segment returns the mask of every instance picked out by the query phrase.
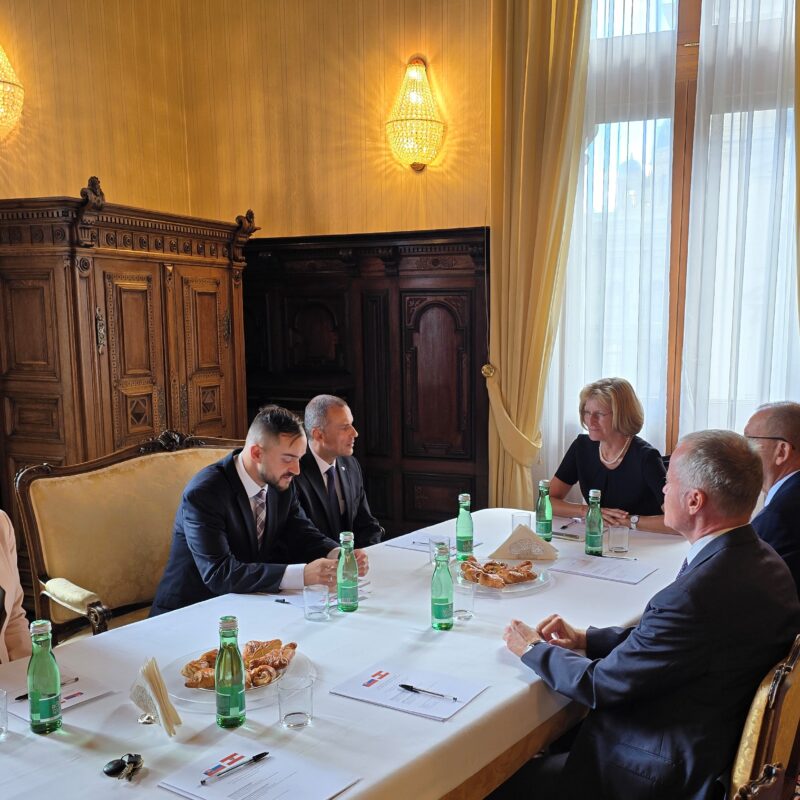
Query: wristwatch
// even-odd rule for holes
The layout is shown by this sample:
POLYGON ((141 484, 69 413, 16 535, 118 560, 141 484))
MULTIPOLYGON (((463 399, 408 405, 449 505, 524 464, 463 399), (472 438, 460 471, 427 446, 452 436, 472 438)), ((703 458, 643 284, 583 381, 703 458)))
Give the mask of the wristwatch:
POLYGON ((632 515, 629 517, 630 529, 632 530, 636 530, 640 519, 640 515, 632 515))

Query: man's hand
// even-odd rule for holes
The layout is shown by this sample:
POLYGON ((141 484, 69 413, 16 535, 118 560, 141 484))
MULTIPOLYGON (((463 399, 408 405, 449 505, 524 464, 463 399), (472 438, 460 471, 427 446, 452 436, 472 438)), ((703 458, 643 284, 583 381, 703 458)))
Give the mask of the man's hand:
POLYGON ((305 565, 304 570, 304 585, 321 584, 327 585, 330 589, 334 589, 337 584, 337 575, 336 573, 337 561, 329 557, 317 559, 305 565))
POLYGON ((604 522, 613 526, 629 526, 629 515, 626 511, 619 509, 605 508, 601 508, 601 512, 604 522))
POLYGON ((536 629, 541 639, 550 644, 556 645, 573 650, 586 648, 586 631, 572 627, 556 613, 547 617, 538 624, 536 629))
POLYGON ((369 560, 366 551, 362 549, 356 549, 354 552, 358 566, 358 572, 360 577, 365 576, 369 570, 369 560))
POLYGON ((509 650, 517 656, 522 656, 525 652, 530 644, 537 642, 542 640, 541 636, 532 628, 519 620, 513 619, 505 629, 503 638, 509 650))

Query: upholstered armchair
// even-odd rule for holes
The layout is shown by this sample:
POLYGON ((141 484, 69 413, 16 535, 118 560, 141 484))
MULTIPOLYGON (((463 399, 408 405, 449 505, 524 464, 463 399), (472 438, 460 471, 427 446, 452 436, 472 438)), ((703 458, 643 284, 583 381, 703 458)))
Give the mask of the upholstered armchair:
POLYGON ((788 656, 769 672, 758 687, 747 718, 733 770, 730 796, 735 800, 754 798, 761 800, 791 800, 795 795, 795 784, 800 764, 800 635, 798 634, 788 656))
POLYGON ((36 616, 52 620, 54 637, 61 640, 90 625, 93 635, 124 624, 146 617, 169 554, 174 517, 184 488, 192 476, 205 466, 223 457, 241 441, 195 437, 169 431, 150 441, 89 462, 65 467, 46 464, 25 468, 17 475, 15 485, 34 581, 36 616))

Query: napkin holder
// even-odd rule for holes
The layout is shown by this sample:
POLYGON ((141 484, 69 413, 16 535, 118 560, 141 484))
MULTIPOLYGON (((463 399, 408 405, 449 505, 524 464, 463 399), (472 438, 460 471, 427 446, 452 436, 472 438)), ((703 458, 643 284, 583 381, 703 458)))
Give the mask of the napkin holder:
POLYGON ((489 556, 493 559, 520 560, 545 561, 555 561, 558 557, 558 550, 551 544, 545 541, 526 525, 520 524, 513 530, 511 535, 489 556))
POLYGON ((176 727, 182 724, 180 716, 169 698, 168 692, 155 658, 151 658, 142 665, 136 680, 131 688, 130 695, 131 701, 141 710, 152 717, 154 723, 162 726, 170 738, 176 734, 176 727))

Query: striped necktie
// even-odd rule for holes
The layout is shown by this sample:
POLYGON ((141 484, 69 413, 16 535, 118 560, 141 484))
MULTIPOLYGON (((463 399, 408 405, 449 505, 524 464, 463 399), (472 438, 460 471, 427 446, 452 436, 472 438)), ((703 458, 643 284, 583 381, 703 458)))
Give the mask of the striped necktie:
POLYGON ((676 577, 676 580, 681 577, 688 568, 689 564, 688 565, 688 561, 685 557, 682 564, 676 577))
POLYGON ((256 529, 258 541, 260 545, 264 533, 266 520, 266 494, 267 488, 265 485, 258 494, 254 498, 254 512, 256 529))

